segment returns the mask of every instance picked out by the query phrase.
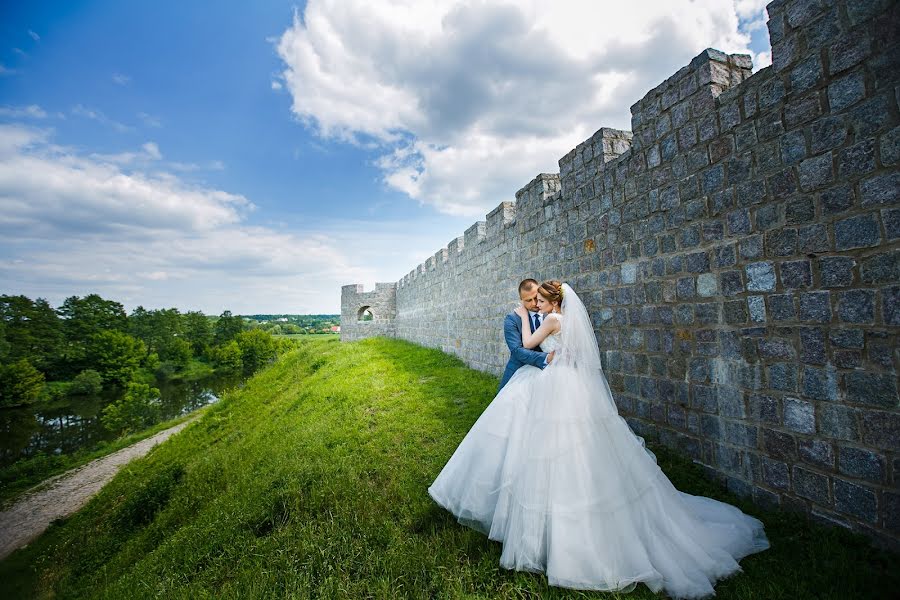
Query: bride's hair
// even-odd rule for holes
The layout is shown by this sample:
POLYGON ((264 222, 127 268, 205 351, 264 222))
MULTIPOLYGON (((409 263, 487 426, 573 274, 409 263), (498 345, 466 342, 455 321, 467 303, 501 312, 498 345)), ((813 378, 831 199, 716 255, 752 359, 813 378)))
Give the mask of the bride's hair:
POLYGON ((549 280, 540 284, 538 291, 542 296, 551 302, 560 305, 563 297, 562 288, 562 283, 557 280, 549 280))

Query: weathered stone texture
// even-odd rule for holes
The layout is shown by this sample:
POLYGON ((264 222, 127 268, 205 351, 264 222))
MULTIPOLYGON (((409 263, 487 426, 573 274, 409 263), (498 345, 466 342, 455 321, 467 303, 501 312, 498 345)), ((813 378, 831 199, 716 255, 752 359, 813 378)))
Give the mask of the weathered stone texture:
POLYGON ((541 174, 505 203, 395 284, 379 284, 373 293, 345 285, 342 297, 342 340, 386 334, 452 352, 473 367, 500 374, 508 356, 501 332, 502 316, 516 305, 518 280, 525 276, 566 280, 579 292, 592 316, 606 374, 620 410, 636 432, 684 452, 733 490, 769 505, 804 510, 818 518, 862 531, 889 545, 900 548, 900 404, 897 380, 900 315, 900 155, 897 21, 900 3, 779 0, 768 5, 774 65, 751 75, 748 57, 706 50, 632 106, 632 133, 603 128, 559 160, 560 174, 541 174), (356 317, 363 306, 371 306, 376 320, 361 324, 356 317))

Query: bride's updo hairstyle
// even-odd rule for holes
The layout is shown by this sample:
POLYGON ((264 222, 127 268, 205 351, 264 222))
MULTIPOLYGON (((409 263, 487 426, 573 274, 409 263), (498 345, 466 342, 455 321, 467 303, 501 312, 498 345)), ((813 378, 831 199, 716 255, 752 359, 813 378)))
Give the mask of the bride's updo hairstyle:
POLYGON ((555 304, 557 308, 561 308, 561 303, 563 298, 562 287, 562 283, 557 280, 548 280, 539 285, 538 293, 553 304, 555 304))

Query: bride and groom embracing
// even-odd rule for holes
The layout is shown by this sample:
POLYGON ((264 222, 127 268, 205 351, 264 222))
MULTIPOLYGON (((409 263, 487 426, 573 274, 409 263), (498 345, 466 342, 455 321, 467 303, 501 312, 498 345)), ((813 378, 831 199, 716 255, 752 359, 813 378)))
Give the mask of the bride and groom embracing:
POLYGON ((697 598, 713 595, 715 581, 741 570, 737 560, 769 547, 761 522, 726 503, 677 491, 658 466, 654 456, 618 413, 601 365, 600 356, 589 314, 574 290, 564 282, 525 280, 518 286, 522 304, 505 319, 504 332, 511 356, 496 396, 480 416, 428 490, 432 498, 464 524, 503 544, 500 563, 503 568, 545 573, 550 585, 584 590, 631 591, 639 582, 677 598, 697 598))

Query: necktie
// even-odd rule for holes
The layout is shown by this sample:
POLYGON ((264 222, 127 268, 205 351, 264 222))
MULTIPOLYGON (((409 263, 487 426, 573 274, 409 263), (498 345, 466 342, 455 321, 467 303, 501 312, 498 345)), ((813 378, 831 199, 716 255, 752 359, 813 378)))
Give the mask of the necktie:
POLYGON ((539 328, 540 324, 538 312, 533 315, 534 323, 534 329, 535 331, 539 328))

